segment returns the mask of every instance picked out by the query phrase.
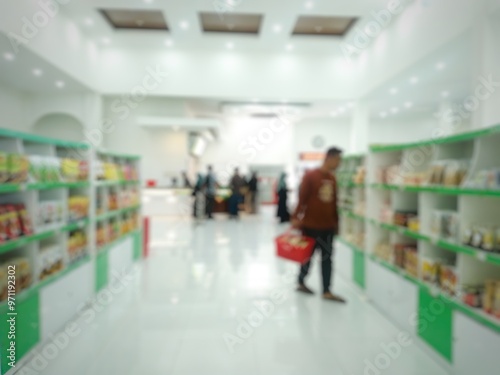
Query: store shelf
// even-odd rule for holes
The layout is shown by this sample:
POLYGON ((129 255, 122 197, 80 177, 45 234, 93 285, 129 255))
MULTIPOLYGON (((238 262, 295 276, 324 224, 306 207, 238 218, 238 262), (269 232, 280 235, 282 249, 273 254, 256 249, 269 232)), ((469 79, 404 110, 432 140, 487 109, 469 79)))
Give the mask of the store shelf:
POLYGON ((136 185, 140 184, 140 181, 136 180, 116 180, 112 181, 97 181, 96 184, 97 187, 104 187, 117 186, 136 185))
POLYGON ((373 188, 385 190, 399 191, 416 192, 429 192, 441 194, 446 195, 466 195, 479 196, 500 197, 500 190, 491 190, 483 189, 467 188, 447 186, 416 186, 402 185, 380 184, 370 184, 369 186, 373 188))
MULTIPOLYGON (((16 300, 16 304, 18 304, 32 295, 39 292, 40 289, 50 284, 64 276, 79 268, 85 264, 91 261, 91 257, 88 255, 78 261, 74 262, 74 263, 55 274, 50 276, 43 280, 33 285, 17 294, 15 298, 16 300)), ((7 305, 8 301, 3 301, 0 305, 0 310, 4 309, 7 305)))
POLYGON ((69 188, 67 189, 76 188, 86 188, 90 186, 90 182, 51 182, 49 183, 41 183, 19 184, 4 184, 0 185, 0 193, 6 193, 23 191, 28 190, 45 190, 61 188, 69 188))
POLYGON ((96 217, 96 221, 102 221, 119 215, 125 213, 133 211, 140 209, 140 205, 135 205, 137 206, 133 206, 126 208, 115 210, 101 214, 96 217))
POLYGON ((86 218, 88 219, 82 219, 68 224, 61 228, 62 231, 73 231, 79 229, 81 229, 89 225, 90 219, 86 218))
POLYGON ((465 304, 441 290, 438 286, 432 285, 417 278, 409 274, 404 270, 370 253, 369 258, 385 268, 397 274, 418 286, 426 289, 433 296, 442 298, 446 302, 450 304, 453 308, 467 315, 478 322, 500 333, 500 321, 494 317, 487 314, 480 309, 471 307, 465 304))
POLYGON ((500 132, 500 125, 498 125, 493 127, 465 133, 423 141, 403 144, 372 145, 370 148, 371 151, 376 153, 385 152, 400 151, 408 149, 423 147, 427 147, 440 144, 454 143, 468 141, 473 140, 477 138, 486 136, 500 132))
POLYGON ((364 221, 366 220, 366 217, 355 213, 350 210, 342 208, 342 209, 339 210, 339 213, 348 217, 364 221))
POLYGON ((6 129, 0 129, 0 137, 4 137, 21 139, 25 141, 36 143, 40 143, 58 146, 59 147, 71 148, 88 150, 90 145, 83 143, 66 141, 49 138, 32 134, 23 133, 6 129))
POLYGON ((351 249, 360 253, 365 253, 363 249, 349 242, 340 236, 335 239, 346 246, 350 247, 351 249))
POLYGON ((101 150, 100 150, 96 152, 99 153, 97 154, 104 156, 115 157, 132 160, 139 160, 140 158, 140 156, 136 155, 124 154, 112 152, 101 150))
POLYGON ((363 183, 345 182, 339 182, 338 185, 338 187, 343 188, 365 188, 366 186, 367 185, 363 183))
POLYGON ((14 240, 9 241, 0 245, 0 254, 6 253, 15 249, 29 244, 33 242, 45 239, 54 236, 57 232, 57 230, 51 230, 27 236, 24 236, 14 240))
POLYGON ((98 254, 109 251, 109 250, 117 245, 129 237, 135 235, 140 232, 140 229, 136 229, 132 231, 121 236, 115 240, 109 243, 98 248, 97 251, 98 254))

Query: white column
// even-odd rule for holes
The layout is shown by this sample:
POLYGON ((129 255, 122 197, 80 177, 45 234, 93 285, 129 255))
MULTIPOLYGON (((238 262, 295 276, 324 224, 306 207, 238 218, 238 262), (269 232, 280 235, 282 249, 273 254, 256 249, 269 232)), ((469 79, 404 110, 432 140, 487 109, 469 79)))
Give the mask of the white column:
POLYGON ((367 103, 361 102, 357 102, 353 109, 351 125, 350 153, 364 153, 368 152, 368 148, 370 116, 370 112, 369 107, 367 103))

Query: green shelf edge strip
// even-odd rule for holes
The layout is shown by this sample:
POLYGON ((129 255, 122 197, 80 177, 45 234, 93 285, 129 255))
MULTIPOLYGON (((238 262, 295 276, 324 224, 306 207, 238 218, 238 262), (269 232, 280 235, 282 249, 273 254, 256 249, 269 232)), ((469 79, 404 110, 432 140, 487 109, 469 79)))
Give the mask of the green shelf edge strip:
POLYGON ((89 225, 90 221, 90 219, 86 218, 88 219, 82 219, 72 223, 68 224, 60 229, 63 231, 71 231, 83 228, 89 225))
POLYGON ((61 182, 52 182, 50 183, 41 183, 19 184, 4 184, 0 185, 0 193, 5 193, 22 191, 29 190, 44 190, 62 188, 85 188, 90 187, 90 182, 77 182, 73 183, 61 182))
POLYGON ((351 249, 360 253, 365 254, 365 252, 359 247, 349 242, 340 236, 336 238, 337 240, 346 246, 350 247, 351 249))
POLYGON ((131 181, 127 180, 121 180, 119 181, 97 181, 96 184, 97 187, 120 186, 127 185, 136 185, 140 184, 140 181, 136 180, 131 181))
POLYGON ((500 197, 500 190, 495 190, 468 188, 453 187, 437 186, 415 186, 401 185, 379 184, 370 184, 369 186, 373 188, 379 189, 396 191, 417 192, 428 192, 441 194, 448 195, 468 195, 479 196, 500 197))
POLYGON ((31 243, 37 241, 52 237, 53 236, 58 233, 58 230, 51 230, 49 231, 35 234, 28 236, 24 236, 14 240, 9 241, 1 245, 0 246, 0 254, 8 252, 31 243))
POLYGON ((96 152, 100 155, 114 157, 122 158, 132 160, 138 160, 142 158, 138 155, 124 154, 119 153, 111 152, 100 150, 99 150, 96 152))
POLYGON ((342 160, 347 160, 360 159, 366 157, 366 154, 347 154, 342 156, 342 160))
POLYGON ((142 206, 139 205, 126 208, 115 210, 96 216, 95 222, 96 220, 96 222, 105 220, 119 215, 125 213, 137 210, 141 208, 141 207, 142 206))
POLYGON ((103 246, 97 249, 97 256, 102 256, 103 253, 108 252, 111 248, 116 246, 129 237, 133 236, 141 232, 141 229, 136 229, 120 237, 114 241, 103 246))
MULTIPOLYGON (((91 261, 90 255, 88 255, 76 262, 75 262, 59 272, 41 281, 16 295, 16 304, 36 293, 41 289, 73 271, 78 268, 91 261)), ((8 301, 5 301, 0 304, 0 310, 6 307, 8 301)))
POLYGON ((369 258, 387 269, 402 276, 402 277, 420 287, 426 288, 432 296, 434 295, 436 290, 438 290, 438 296, 446 302, 452 305, 453 308, 465 314, 471 318, 493 330, 500 333, 500 319, 498 323, 490 319, 496 319, 493 317, 489 318, 484 315, 481 310, 473 308, 464 304, 458 300, 448 295, 444 292, 440 291, 438 287, 434 287, 410 275, 404 270, 394 265, 387 262, 370 253, 369 258))
POLYGON ((65 141, 54 139, 33 134, 23 133, 12 130, 0 128, 0 137, 4 137, 15 138, 21 139, 25 141, 37 143, 49 144, 61 147, 73 148, 82 149, 88 149, 90 148, 88 144, 76 142, 65 141))
POLYGON ((500 254, 494 253, 490 253, 486 251, 468 246, 454 243, 442 238, 436 238, 417 232, 412 231, 404 227, 398 226, 393 224, 383 223, 376 220, 367 218, 363 216, 355 214, 351 211, 342 208, 339 212, 342 214, 352 218, 365 221, 378 226, 383 229, 401 234, 413 239, 430 243, 440 248, 457 253, 461 253, 478 259, 484 262, 496 265, 500 265, 500 254))
POLYGON ((454 143, 468 141, 473 140, 477 138, 482 137, 500 132, 500 125, 496 125, 491 127, 474 131, 458 134, 453 135, 446 137, 442 137, 431 140, 422 141, 403 144, 373 145, 370 146, 370 150, 377 153, 381 152, 400 151, 408 149, 416 148, 421 147, 427 147, 440 144, 454 143))

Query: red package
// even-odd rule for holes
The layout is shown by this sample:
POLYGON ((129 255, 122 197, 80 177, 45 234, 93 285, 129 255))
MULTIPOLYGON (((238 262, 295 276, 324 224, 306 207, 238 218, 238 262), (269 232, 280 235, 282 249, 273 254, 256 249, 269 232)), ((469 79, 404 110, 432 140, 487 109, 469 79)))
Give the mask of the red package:
POLYGON ((315 239, 307 237, 299 234, 295 234, 291 232, 286 232, 275 239, 276 248, 278 257, 279 257, 301 263, 301 264, 305 263, 311 259, 315 245, 315 239))
POLYGON ((23 235, 27 236, 33 234, 33 229, 32 224, 24 204, 20 204, 16 206, 18 217, 18 218, 21 230, 23 235))
POLYGON ((7 229, 7 219, 8 217, 6 208, 4 206, 0 206, 0 243, 6 242, 8 240, 7 229))
POLYGON ((7 235, 9 239, 14 239, 18 238, 21 234, 21 229, 17 213, 15 206, 11 205, 7 205, 7 235))

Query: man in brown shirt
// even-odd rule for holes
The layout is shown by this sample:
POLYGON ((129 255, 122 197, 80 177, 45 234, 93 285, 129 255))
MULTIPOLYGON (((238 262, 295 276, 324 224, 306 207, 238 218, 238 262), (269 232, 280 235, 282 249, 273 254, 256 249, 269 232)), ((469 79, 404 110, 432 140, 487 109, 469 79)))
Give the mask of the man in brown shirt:
MULTIPOLYGON (((303 178, 300 188, 298 204, 292 219, 293 228, 301 229, 303 234, 316 240, 315 249, 321 249, 322 258, 323 298, 329 300, 345 303, 344 299, 331 293, 330 289, 332 272, 333 239, 339 228, 337 205, 337 184, 333 173, 340 164, 342 151, 334 147, 328 150, 324 161, 321 167, 308 172, 303 178)), ((309 271, 310 265, 310 260, 301 266, 297 290, 305 293, 314 294, 305 284, 304 281, 309 271)))

